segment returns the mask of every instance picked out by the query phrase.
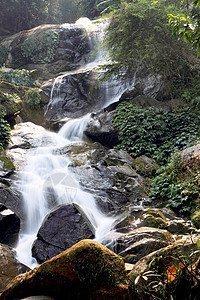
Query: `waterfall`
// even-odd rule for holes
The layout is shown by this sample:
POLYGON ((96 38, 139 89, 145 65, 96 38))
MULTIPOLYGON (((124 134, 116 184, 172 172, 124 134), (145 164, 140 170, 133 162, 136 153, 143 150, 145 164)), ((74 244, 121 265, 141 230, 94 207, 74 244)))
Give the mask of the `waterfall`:
MULTIPOLYGON (((36 149, 31 150, 28 158, 27 165, 24 170, 20 175, 18 186, 23 195, 25 219, 22 225, 18 245, 16 249, 17 253, 17 258, 26 265, 32 268, 36 266, 37 262, 32 258, 31 251, 32 244, 36 237, 38 231, 46 215, 55 207, 61 204, 69 204, 74 203, 79 205, 89 221, 92 228, 95 234, 95 240, 101 243, 112 240, 113 232, 113 226, 115 219, 100 212, 97 205, 94 197, 89 193, 82 190, 75 176, 72 172, 69 167, 71 163, 70 158, 55 154, 58 147, 63 147, 72 143, 83 141, 84 137, 84 130, 91 117, 90 114, 88 114, 78 119, 68 119, 66 123, 57 134, 46 131, 46 136, 48 136, 48 141, 52 140, 51 146, 44 145, 36 149), (54 196, 53 202, 49 196, 50 191, 54 196)), ((111 88, 110 83, 105 83, 105 101, 102 105, 102 108, 111 103, 117 101, 123 92, 128 87, 126 85, 119 88, 119 82, 115 81, 111 88)), ((60 86, 62 83, 63 74, 54 81, 52 88, 50 100, 47 109, 56 101, 59 101, 60 93, 60 86)), ((106 25, 93 24, 91 21, 85 19, 76 23, 86 28, 89 36, 91 34, 91 30, 95 31, 97 36, 106 25)), ((66 73, 70 74, 94 67, 101 63, 104 63, 105 55, 102 59, 102 53, 97 55, 95 60, 77 70, 66 73)))

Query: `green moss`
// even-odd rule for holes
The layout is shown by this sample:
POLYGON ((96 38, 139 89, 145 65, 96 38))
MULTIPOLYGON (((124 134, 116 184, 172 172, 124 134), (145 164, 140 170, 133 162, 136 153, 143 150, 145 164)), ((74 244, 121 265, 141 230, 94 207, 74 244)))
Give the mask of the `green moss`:
POLYGON ((103 286, 107 288, 111 287, 116 286, 121 283, 122 284, 126 284, 124 274, 124 269, 122 266, 122 261, 117 255, 113 254, 113 255, 109 253, 109 255, 100 248, 96 247, 96 245, 91 244, 89 247, 77 249, 77 251, 70 253, 68 258, 71 264, 74 265, 74 270, 77 271, 80 280, 84 286, 92 289, 96 289, 98 285, 99 286, 103 286))
POLYGON ((191 219, 193 223, 196 227, 196 228, 200 229, 200 210, 199 210, 195 211, 195 212, 191 219))
POLYGON ((164 215, 161 211, 152 209, 149 209, 144 213, 148 216, 145 218, 145 222, 146 226, 157 228, 164 229, 168 228, 167 227, 167 221, 164 215))
POLYGON ((2 165, 2 169, 5 170, 14 170, 15 168, 13 163, 8 159, 4 150, 2 150, 4 149, 0 147, 0 164, 2 165))

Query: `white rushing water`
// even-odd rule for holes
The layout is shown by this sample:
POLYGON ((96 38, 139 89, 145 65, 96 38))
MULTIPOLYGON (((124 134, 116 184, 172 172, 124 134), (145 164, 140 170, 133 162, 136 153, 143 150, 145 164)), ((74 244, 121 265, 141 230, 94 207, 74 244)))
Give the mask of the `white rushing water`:
MULTIPOLYGON (((73 143, 82 141, 84 137, 83 133, 85 128, 91 117, 89 113, 81 118, 69 120, 60 130, 57 134, 46 131, 46 135, 52 140, 52 146, 48 146, 44 145, 30 152, 26 167, 21 174, 18 186, 23 195, 25 218, 20 234, 18 245, 16 249, 18 259, 26 265, 32 268, 37 265, 36 261, 32 258, 31 251, 32 244, 36 237, 38 231, 46 215, 55 207, 61 204, 74 203, 79 205, 89 221, 95 234, 95 240, 101 243, 112 240, 113 230, 114 218, 107 216, 100 212, 93 196, 83 191, 80 186, 74 175, 69 168, 71 162, 69 158, 56 154, 56 149, 73 143)), ((120 89, 118 81, 113 83, 112 88, 109 84, 105 83, 106 99, 102 106, 103 107, 113 102, 117 101, 127 86, 122 86, 120 89)), ((56 80, 52 88, 50 103, 59 100, 59 84, 62 83, 62 76, 59 76, 56 80)), ((93 25, 89 19, 84 26, 91 35, 92 26, 95 32, 101 32, 97 24, 93 25)), ((85 68, 92 68, 105 59, 99 59, 102 54, 97 56, 97 60, 85 66, 85 68)), ((77 23, 82 25, 83 20, 77 23)), ((105 24, 102 27, 101 27, 105 28, 105 24)))

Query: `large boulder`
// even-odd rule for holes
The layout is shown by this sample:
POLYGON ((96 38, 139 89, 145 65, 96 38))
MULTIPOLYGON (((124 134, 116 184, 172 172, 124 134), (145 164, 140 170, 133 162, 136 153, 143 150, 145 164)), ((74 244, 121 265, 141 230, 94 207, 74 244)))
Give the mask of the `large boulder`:
POLYGON ((118 238, 115 241, 113 250, 121 256, 125 257, 128 255, 126 262, 131 263, 135 263, 143 257, 152 252, 156 250, 167 246, 173 239, 169 232, 165 230, 158 229, 146 227, 135 229, 128 233, 120 234, 118 238))
POLYGON ((57 153, 63 155, 69 155, 73 163, 70 168, 75 175, 83 190, 87 191, 93 194, 97 201, 100 208, 103 212, 115 212, 118 214, 120 208, 120 212, 122 212, 131 209, 130 206, 138 205, 142 199, 146 197, 148 192, 149 186, 145 179, 137 173, 132 167, 134 160, 129 154, 121 150, 108 149, 97 143, 92 144, 84 142, 85 143, 78 143, 67 146, 57 150, 57 153))
POLYGON ((93 238, 94 236, 90 229, 77 208, 72 204, 67 205, 62 205, 49 214, 45 219, 37 235, 37 240, 34 242, 32 250, 33 257, 35 257, 38 262, 41 263, 57 255, 65 250, 69 248, 78 242, 83 239, 89 238, 93 238))
POLYGON ((92 240, 83 240, 57 256, 37 267, 33 270, 17 277, 9 284, 1 296, 1 300, 7 300, 15 298, 21 299, 22 298, 35 295, 43 295, 52 297, 56 299, 128 299, 127 279, 126 275, 124 262, 114 253, 105 247, 92 240))
POLYGON ((90 138, 92 140, 96 142, 98 142, 107 147, 111 148, 117 144, 118 142, 118 130, 114 127, 112 123, 114 112, 115 111, 108 112, 104 111, 106 112, 102 112, 95 114, 93 114, 92 117, 91 121, 87 124, 85 131, 86 136, 90 138))
POLYGON ((3 47, 7 50, 7 57, 5 61, 6 66, 11 66, 17 68, 25 67, 29 69, 38 69, 38 79, 48 79, 54 77, 54 74, 57 73, 68 70, 72 70, 78 67, 85 60, 87 55, 90 50, 88 37, 84 33, 84 27, 80 25, 74 25, 65 24, 63 25, 42 25, 30 30, 20 32, 1 41, 0 48, 3 47))
POLYGON ((14 250, 6 245, 0 244, 0 289, 0 293, 4 292, 3 291, 13 278, 20 274, 30 270, 30 269, 19 262, 16 258, 16 254, 14 250))
MULTIPOLYGON (((77 118, 82 116, 87 113, 99 108, 104 98, 101 89, 96 80, 97 74, 96 70, 82 70, 72 72, 68 74, 58 77, 52 87, 52 81, 50 87, 52 88, 51 97, 45 113, 45 117, 48 121, 52 121, 59 120, 65 117, 73 118, 77 118)), ((47 83, 41 87, 47 90, 50 96, 49 87, 47 83)))

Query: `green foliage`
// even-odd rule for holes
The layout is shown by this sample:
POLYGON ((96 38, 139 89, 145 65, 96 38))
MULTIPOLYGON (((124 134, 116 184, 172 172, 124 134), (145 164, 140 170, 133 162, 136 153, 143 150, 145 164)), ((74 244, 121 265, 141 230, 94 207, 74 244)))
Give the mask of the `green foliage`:
MULTIPOLYGON (((200 16, 199 10, 194 15, 192 11, 190 11, 191 15, 189 17, 188 12, 188 10, 184 15, 182 14, 175 15, 173 14, 169 14, 169 22, 171 26, 173 34, 178 36, 179 37, 183 37, 185 41, 186 42, 190 43, 193 47, 197 49, 198 53, 199 56, 200 54, 200 16)), ((194 7, 198 5, 199 7, 200 5, 200 1, 198 0, 193 0, 194 7)))
POLYGON ((34 82, 30 75, 30 73, 29 71, 24 69, 20 70, 16 69, 10 69, 6 70, 5 67, 1 67, 3 68, 0 68, 0 79, 3 79, 8 81, 9 82, 18 86, 22 85, 30 87, 32 87, 34 86, 34 82))
POLYGON ((4 64, 7 58, 8 54, 8 47, 4 46, 1 46, 0 49, 0 67, 4 64))
POLYGON ((7 145, 9 141, 10 131, 10 126, 6 120, 4 118, 5 114, 3 112, 1 106, 0 109, 0 149, 1 147, 6 148, 7 145))
POLYGON ((58 46, 59 40, 59 33, 54 30, 49 30, 45 32, 43 36, 34 40, 30 39, 26 39, 23 43, 21 49, 22 47, 22 55, 27 58, 30 62, 35 63, 49 63, 53 61, 55 55, 55 51, 58 46))
POLYGON ((161 168, 154 180, 153 179, 150 195, 149 195, 152 200, 156 200, 160 202, 164 205, 173 209, 177 213, 184 214, 182 215, 190 216, 193 211, 199 206, 198 199, 200 192, 200 188, 199 183, 200 177, 199 172, 200 168, 199 159, 194 158, 187 162, 183 161, 180 155, 174 154, 170 162, 167 166, 161 168))
POLYGON ((191 53, 184 45, 183 41, 178 41, 172 36, 168 21, 168 12, 176 10, 177 12, 178 8, 172 5, 173 0, 167 6, 168 1, 161 0, 161 1, 139 0, 129 4, 125 4, 114 14, 106 35, 106 45, 110 53, 111 60, 115 62, 113 65, 108 66, 108 70, 121 76, 125 71, 127 75, 133 74, 138 66, 146 66, 146 68, 154 72, 158 72, 168 79, 173 79, 175 74, 180 77, 182 77, 190 72, 191 67, 190 63, 191 53))
POLYGON ((38 109, 40 106, 41 97, 39 91, 39 89, 37 88, 31 88, 33 89, 29 89, 25 94, 25 98, 27 106, 32 109, 38 109))
POLYGON ((129 102, 123 102, 117 106, 115 114, 113 124, 119 131, 119 143, 116 148, 129 152, 132 157, 144 155, 150 156, 157 160, 157 162, 161 164, 166 163, 173 152, 191 146, 200 135, 200 125, 199 127, 200 113, 191 108, 187 108, 183 109, 178 112, 169 112, 153 107, 142 108, 135 106, 129 102))

